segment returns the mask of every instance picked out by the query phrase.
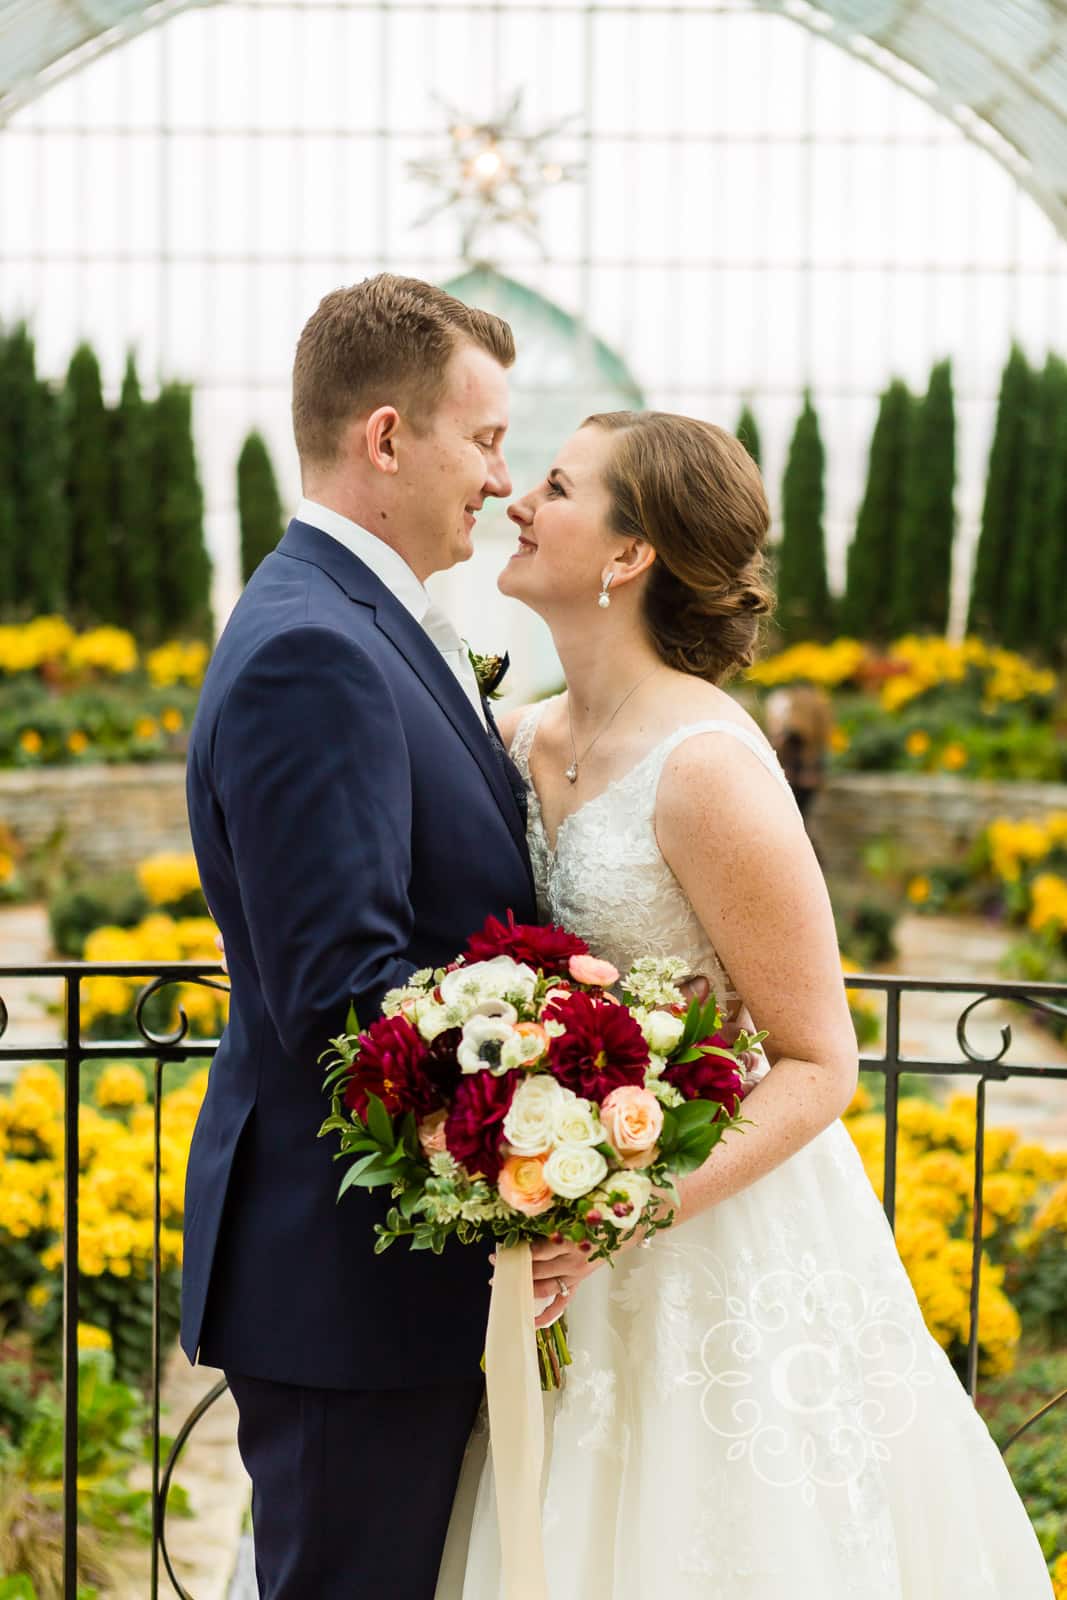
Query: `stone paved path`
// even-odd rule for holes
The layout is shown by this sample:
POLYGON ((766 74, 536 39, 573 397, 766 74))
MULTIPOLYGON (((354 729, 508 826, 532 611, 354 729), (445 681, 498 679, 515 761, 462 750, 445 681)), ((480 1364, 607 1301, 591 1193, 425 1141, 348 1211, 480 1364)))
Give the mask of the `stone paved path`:
MULTIPOLYGON (((901 975, 925 978, 993 978, 1001 975, 1000 960, 1015 936, 996 925, 960 918, 907 915, 898 926, 898 957, 892 969, 901 975)), ((1023 1136, 1059 1148, 1067 1147, 1067 1080, 1026 1080, 990 1084, 987 1090, 987 1119, 994 1124, 1015 1126, 1023 1136)), ((1012 1030, 1012 1044, 1004 1060, 1009 1064, 1067 1067, 1067 1050, 1033 1020, 1034 1014, 1020 1007, 992 1002, 977 1010, 968 1027, 968 1037, 974 1049, 991 1054, 1000 1046, 1000 1031, 1005 1022, 1012 1030)), ((902 1055, 956 1061, 960 1054, 956 1040, 956 1021, 971 997, 958 995, 924 994, 904 998, 901 1022, 902 1055)), ((973 1092, 974 1078, 947 1079, 945 1092, 973 1092)))

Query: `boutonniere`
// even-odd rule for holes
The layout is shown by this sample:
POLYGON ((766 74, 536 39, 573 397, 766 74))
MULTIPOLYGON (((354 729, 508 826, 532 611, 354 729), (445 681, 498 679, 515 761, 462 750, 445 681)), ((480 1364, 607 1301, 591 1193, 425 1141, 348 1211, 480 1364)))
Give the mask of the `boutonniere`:
POLYGON ((510 663, 509 655, 505 652, 503 656, 490 654, 478 654, 468 646, 468 655, 477 680, 479 691, 484 699, 496 699, 500 697, 502 682, 509 669, 510 663))

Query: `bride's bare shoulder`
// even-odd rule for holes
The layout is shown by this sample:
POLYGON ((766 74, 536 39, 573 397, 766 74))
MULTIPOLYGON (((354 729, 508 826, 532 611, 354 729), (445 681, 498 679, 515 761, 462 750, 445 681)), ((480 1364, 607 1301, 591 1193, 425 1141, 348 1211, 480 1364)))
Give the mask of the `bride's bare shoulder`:
POLYGON ((556 702, 561 701, 563 696, 553 696, 546 700, 529 703, 509 708, 495 714, 497 726, 506 749, 511 750, 518 730, 528 716, 536 714, 539 736, 543 725, 547 723, 546 731, 551 732, 556 713, 556 702))
POLYGON ((511 707, 496 714, 496 723, 505 747, 510 750, 516 733, 523 719, 533 709, 530 704, 511 707))
POLYGON ((677 673, 672 686, 670 720, 678 726, 710 721, 722 721, 731 722, 751 732, 762 736, 760 725, 739 700, 725 690, 701 680, 677 673))

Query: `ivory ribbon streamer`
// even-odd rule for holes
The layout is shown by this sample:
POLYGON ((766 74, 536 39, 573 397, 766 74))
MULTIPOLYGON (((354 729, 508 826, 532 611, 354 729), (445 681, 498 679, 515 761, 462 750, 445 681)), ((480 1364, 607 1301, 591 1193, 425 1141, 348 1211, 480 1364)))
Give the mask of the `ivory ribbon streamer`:
POLYGON ((497 1251, 486 1341, 486 1382, 505 1600, 548 1600, 541 1521, 541 1480, 544 1446, 544 1415, 535 1337, 531 1253, 527 1243, 497 1251))

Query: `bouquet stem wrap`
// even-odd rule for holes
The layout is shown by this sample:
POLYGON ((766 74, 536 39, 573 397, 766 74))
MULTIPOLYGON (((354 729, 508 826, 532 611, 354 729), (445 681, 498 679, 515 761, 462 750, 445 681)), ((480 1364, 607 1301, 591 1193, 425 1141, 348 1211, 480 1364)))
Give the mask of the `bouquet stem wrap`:
POLYGON ((528 1243, 497 1251, 486 1341, 486 1380, 505 1600, 548 1600, 542 1533, 541 1485, 544 1445, 544 1415, 534 1315, 531 1251, 528 1243))

